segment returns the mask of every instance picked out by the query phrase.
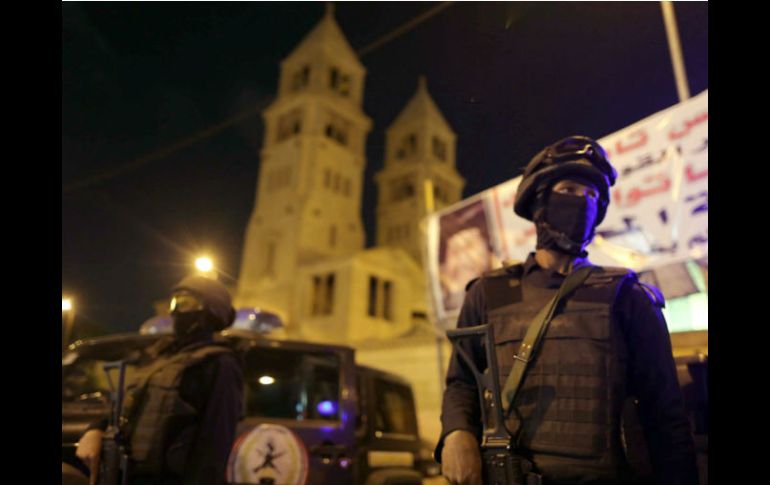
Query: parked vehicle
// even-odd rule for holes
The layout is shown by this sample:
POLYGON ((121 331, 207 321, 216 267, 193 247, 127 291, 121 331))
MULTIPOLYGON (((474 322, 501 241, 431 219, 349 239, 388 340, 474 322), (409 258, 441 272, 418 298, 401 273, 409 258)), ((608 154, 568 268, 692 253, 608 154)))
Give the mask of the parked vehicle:
MULTIPOLYGON (((266 338, 258 333, 240 329, 228 329, 218 336, 234 349, 242 360, 244 376, 244 416, 238 426, 227 469, 229 483, 294 484, 330 484, 399 485, 420 484, 424 474, 438 474, 438 465, 432 460, 430 447, 419 438, 412 388, 407 382, 395 375, 355 363, 354 350, 348 347, 266 338)), ((159 335, 124 334, 79 341, 69 347, 62 360, 62 449, 65 462, 83 469, 83 465, 74 456, 75 444, 87 425, 108 412, 110 389, 102 364, 137 355, 158 339, 159 335)), ((129 366, 127 379, 131 378, 132 370, 129 366)))

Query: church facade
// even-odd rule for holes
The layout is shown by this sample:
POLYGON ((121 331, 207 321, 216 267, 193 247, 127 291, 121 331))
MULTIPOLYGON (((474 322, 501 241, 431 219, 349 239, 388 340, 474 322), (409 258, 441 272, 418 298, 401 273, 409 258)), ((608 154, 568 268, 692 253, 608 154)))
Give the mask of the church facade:
POLYGON ((378 189, 376 247, 366 248, 361 214, 366 138, 373 124, 363 111, 365 70, 329 11, 320 22, 281 63, 278 98, 263 112, 265 129, 254 208, 246 230, 239 279, 234 300, 235 307, 257 307, 279 314, 285 322, 287 338, 348 345, 356 349, 357 361, 402 375, 413 383, 422 435, 430 440, 438 437, 442 366, 446 366, 450 347, 429 322, 428 292, 423 264, 423 230, 419 222, 432 210, 460 201, 464 181, 455 168, 456 136, 431 97, 424 78, 420 78, 416 92, 386 131, 385 164, 375 179, 378 189))

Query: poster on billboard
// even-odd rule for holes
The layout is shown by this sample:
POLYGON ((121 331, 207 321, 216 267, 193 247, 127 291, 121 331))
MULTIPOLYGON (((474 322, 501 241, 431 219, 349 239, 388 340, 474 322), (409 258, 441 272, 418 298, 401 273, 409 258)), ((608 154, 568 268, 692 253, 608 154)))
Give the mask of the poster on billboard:
MULTIPOLYGON (((605 219, 596 231, 596 236, 587 249, 593 263, 606 266, 623 266, 638 272, 642 280, 660 288, 669 303, 666 311, 671 331, 707 329, 707 280, 708 258, 708 90, 697 96, 598 140, 607 150, 610 159, 618 174, 617 183, 611 188, 611 202, 605 219)), ((534 224, 515 215, 512 206, 521 177, 516 177, 432 214, 426 219, 427 271, 434 313, 437 321, 443 328, 452 328, 460 309, 467 284, 489 269, 524 261, 535 247, 536 237, 534 224)))

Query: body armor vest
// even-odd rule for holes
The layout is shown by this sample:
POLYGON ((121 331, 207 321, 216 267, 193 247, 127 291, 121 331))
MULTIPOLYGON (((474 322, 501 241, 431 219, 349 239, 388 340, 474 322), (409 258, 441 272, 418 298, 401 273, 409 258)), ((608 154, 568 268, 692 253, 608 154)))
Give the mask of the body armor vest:
POLYGON ((138 369, 132 389, 128 389, 125 405, 126 429, 134 471, 139 474, 161 474, 167 467, 166 456, 172 438, 177 438, 174 445, 189 448, 194 437, 194 424, 198 416, 198 410, 180 396, 180 386, 185 370, 215 355, 231 352, 228 348, 208 342, 190 346, 173 355, 159 357, 148 366, 138 369), (172 428, 182 423, 188 424, 183 436, 171 436, 172 428))
MULTIPOLYGON (((517 439, 518 448, 548 478, 554 480, 616 480, 626 473, 620 434, 621 414, 625 399, 626 349, 624 338, 612 319, 613 304, 620 288, 627 279, 636 277, 628 269, 595 267, 589 278, 559 305, 544 336, 538 353, 528 366, 524 378, 505 424, 510 434, 517 439)), ((493 326, 501 389, 505 384, 517 353, 532 320, 559 289, 530 286, 521 276, 523 266, 517 265, 488 273, 483 280, 487 297, 487 320, 493 326)))

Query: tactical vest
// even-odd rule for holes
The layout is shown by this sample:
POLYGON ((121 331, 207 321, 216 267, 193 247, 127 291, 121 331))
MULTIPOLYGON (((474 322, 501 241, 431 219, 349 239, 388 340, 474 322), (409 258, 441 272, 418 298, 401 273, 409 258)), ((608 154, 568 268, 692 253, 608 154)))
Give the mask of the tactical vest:
MULTIPOLYGON (((160 357, 146 367, 138 369, 133 389, 128 390, 125 403, 126 433, 130 446, 130 452, 133 464, 132 469, 136 474, 159 474, 164 471, 166 454, 171 438, 172 424, 182 422, 194 422, 198 414, 197 410, 180 396, 180 386, 185 370, 213 356, 232 352, 228 348, 210 343, 204 343, 188 347, 175 354, 160 357)), ((186 443, 175 443, 175 445, 189 446, 194 434, 189 428, 187 434, 182 440, 186 443)))
MULTIPOLYGON (((625 382, 627 353, 624 338, 612 320, 613 305, 622 284, 636 275, 628 269, 595 267, 588 279, 568 298, 557 309, 534 360, 530 362, 509 416, 505 424, 512 436, 517 437, 520 450, 531 459, 544 476, 552 480, 616 480, 627 474, 620 435, 621 414, 626 396, 625 382)), ((541 288, 530 285, 521 276, 524 266, 516 265, 487 273, 482 280, 487 298, 487 320, 493 327, 501 390, 508 378, 517 352, 532 320, 557 292, 559 288, 541 288)))

